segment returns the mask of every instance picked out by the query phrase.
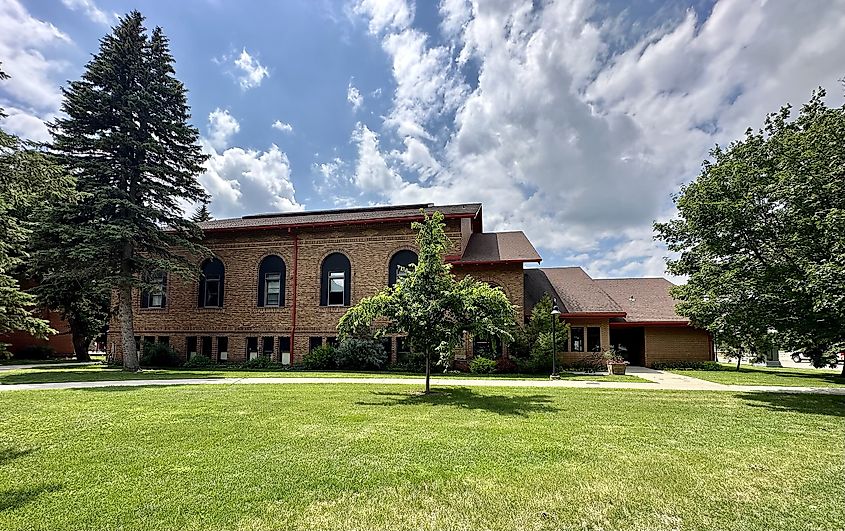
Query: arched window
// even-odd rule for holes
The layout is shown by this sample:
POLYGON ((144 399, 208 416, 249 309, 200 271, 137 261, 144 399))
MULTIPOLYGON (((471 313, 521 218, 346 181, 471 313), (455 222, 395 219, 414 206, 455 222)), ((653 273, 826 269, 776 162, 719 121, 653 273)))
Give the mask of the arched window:
POLYGON ((325 258, 321 266, 321 279, 320 306, 349 306, 351 299, 351 266, 347 257, 340 253, 332 253, 325 258))
POLYGON ((408 250, 402 250, 395 253, 391 258, 389 264, 389 272, 388 285, 392 286, 396 283, 397 279, 402 277, 406 273, 406 269, 412 264, 416 264, 418 260, 418 255, 414 251, 408 250))
POLYGON ((259 307, 277 307, 284 306, 285 280, 285 265, 284 261, 280 256, 274 255, 269 255, 262 260, 259 266, 258 285, 257 287, 258 293, 257 299, 259 307))
POLYGON ((206 260, 202 263, 200 280, 199 285, 198 306, 208 308, 223 307, 224 295, 224 282, 225 272, 223 262, 216 258, 211 258, 206 260))
POLYGON ((151 284, 150 288, 141 291, 140 308, 166 308, 166 295, 167 277, 165 271, 155 271, 146 276, 147 281, 151 284))

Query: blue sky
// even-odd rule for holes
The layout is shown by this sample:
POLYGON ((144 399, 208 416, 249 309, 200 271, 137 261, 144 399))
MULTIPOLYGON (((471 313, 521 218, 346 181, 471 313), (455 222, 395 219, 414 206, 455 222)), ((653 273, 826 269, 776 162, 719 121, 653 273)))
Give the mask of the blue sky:
POLYGON ((524 230, 544 256, 544 265, 582 265, 595 276, 663 275, 664 246, 652 240, 651 223, 674 215, 670 195, 694 176, 711 146, 730 142, 784 103, 801 104, 818 85, 828 88, 830 104, 841 105, 845 72, 845 0, 818 0, 813 10, 796 10, 791 2, 748 0, 692 2, 561 0, 531 1, 293 0, 278 2, 75 0, 40 1, 0 0, 0 62, 12 78, 0 84, 0 103, 8 114, 2 128, 29 138, 46 140, 45 124, 59 112, 61 85, 78 75, 117 15, 136 7, 147 17, 148 27, 161 26, 170 39, 178 76, 189 89, 189 101, 210 163, 199 179, 212 196, 211 211, 218 218, 250 213, 392 203, 483 201, 486 230, 524 230))

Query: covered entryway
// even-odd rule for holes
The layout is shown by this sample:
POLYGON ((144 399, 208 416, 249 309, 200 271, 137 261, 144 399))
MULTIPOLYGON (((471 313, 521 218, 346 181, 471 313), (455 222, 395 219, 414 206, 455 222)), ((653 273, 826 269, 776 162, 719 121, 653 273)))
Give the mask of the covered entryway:
POLYGON ((610 343, 612 347, 616 348, 631 365, 636 365, 641 366, 645 365, 645 331, 644 327, 615 327, 611 325, 610 331, 610 343))

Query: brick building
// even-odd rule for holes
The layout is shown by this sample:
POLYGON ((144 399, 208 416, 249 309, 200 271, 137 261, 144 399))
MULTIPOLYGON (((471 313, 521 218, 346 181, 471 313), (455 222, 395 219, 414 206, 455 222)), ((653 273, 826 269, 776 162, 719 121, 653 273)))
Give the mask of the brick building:
MULTIPOLYGON (((443 213, 453 249, 446 258, 453 266, 453 272, 458 278, 467 274, 501 288, 514 305, 527 312, 538 297, 537 282, 546 282, 545 291, 564 301, 566 279, 554 272, 580 270, 578 293, 591 295, 587 302, 597 306, 579 307, 575 299, 567 300, 567 321, 584 324, 589 346, 595 348, 594 327, 599 327, 601 348, 611 344, 619 319, 628 315, 602 288, 579 269, 525 269, 525 263, 539 263, 542 259, 523 232, 484 233, 480 203, 453 205, 409 205, 247 216, 201 223, 206 244, 215 257, 197 262, 202 272, 199 282, 166 275, 158 277, 162 287, 149 293, 136 293, 133 310, 136 342, 154 341, 167 342, 185 357, 197 354, 219 361, 240 361, 263 354, 283 363, 297 363, 308 350, 323 343, 335 343, 337 322, 348 307, 394 282, 402 267, 416 261, 415 236, 410 223, 421 219, 421 211, 443 213)), ((677 343, 672 340, 680 331, 697 337, 703 333, 691 329, 674 315, 672 323, 643 335, 657 356, 709 357, 695 342, 677 343), (659 331, 668 327, 668 335, 659 331)), ((455 358, 469 358, 476 350, 494 348, 483 340, 469 338, 455 358)), ((392 363, 407 353, 401 336, 384 340, 392 363)), ((119 358, 121 353, 117 322, 110 327, 108 349, 119 358)))

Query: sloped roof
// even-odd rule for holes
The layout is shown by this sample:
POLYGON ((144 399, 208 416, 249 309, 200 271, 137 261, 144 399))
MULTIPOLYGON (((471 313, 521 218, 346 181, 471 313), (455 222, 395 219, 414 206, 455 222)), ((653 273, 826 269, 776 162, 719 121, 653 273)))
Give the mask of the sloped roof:
POLYGON ((475 217, 481 213, 481 203, 473 203, 436 206, 431 203, 423 204, 399 205, 313 211, 261 214, 244 216, 240 218, 219 219, 198 223, 205 232, 236 230, 272 228, 281 228, 308 225, 327 225, 372 223, 419 218, 421 208, 427 213, 438 211, 449 217, 475 217))
POLYGON ((561 267, 557 268, 540 268, 558 295, 558 304, 562 313, 567 314, 583 313, 588 314, 619 314, 620 317, 624 315, 623 309, 580 267, 561 267))
POLYGON ((677 314, 675 310, 675 301, 669 291, 674 284, 663 278, 623 278, 619 279, 596 279, 595 282, 609 295, 613 298, 626 314, 625 322, 652 322, 671 321, 687 323, 687 319, 677 314))
POLYGON ((456 264, 467 263, 512 262, 541 262, 541 257, 523 232, 518 231, 510 232, 484 233, 475 233, 471 235, 463 254, 456 264))
POLYGON ((543 270, 539 268, 524 269, 524 294, 523 309, 526 316, 530 315, 531 311, 536 304, 547 294, 551 297, 559 300, 560 298, 549 281, 543 270))

